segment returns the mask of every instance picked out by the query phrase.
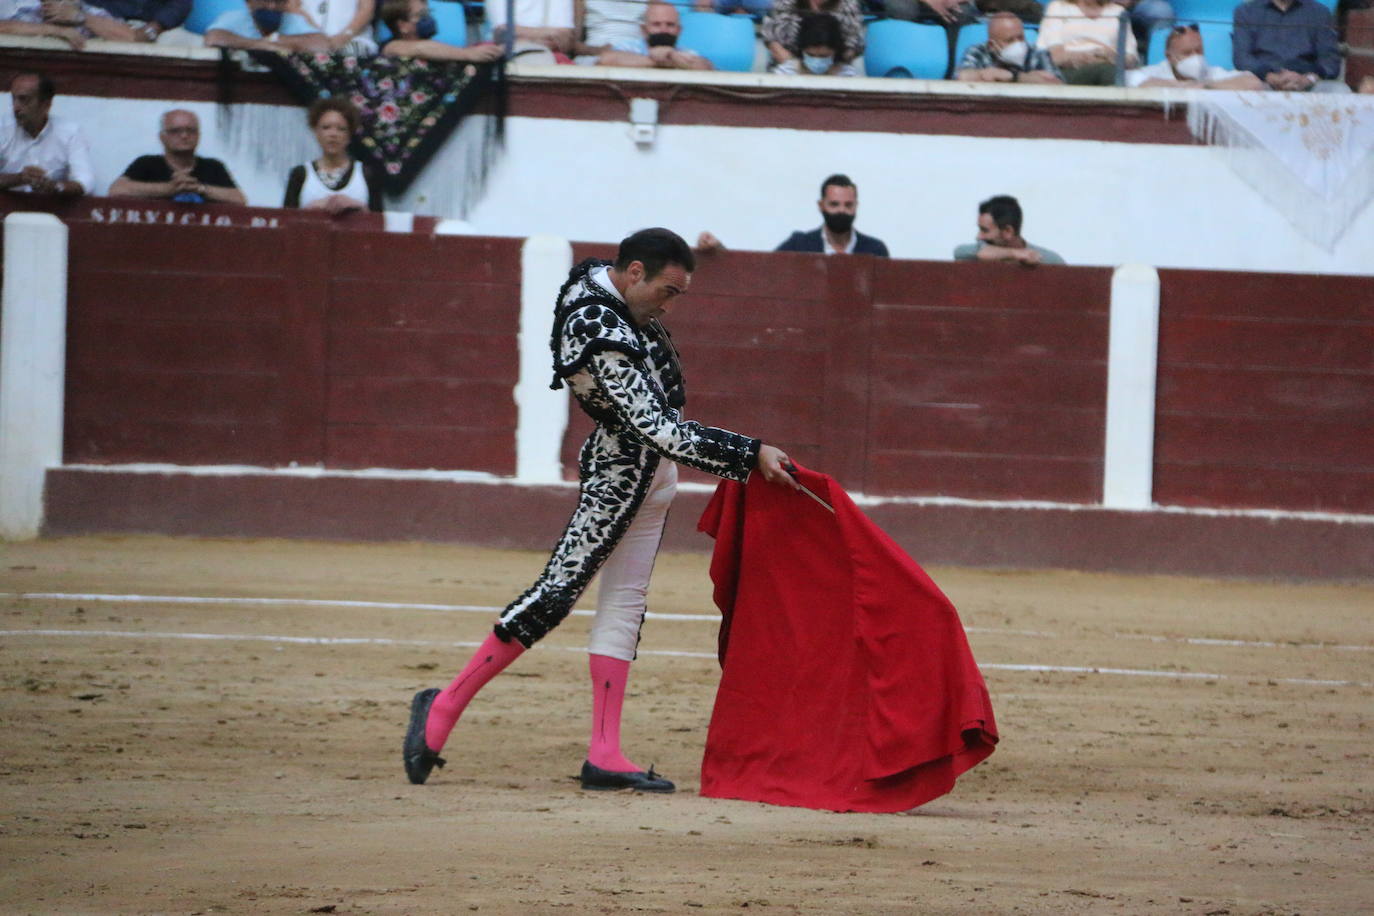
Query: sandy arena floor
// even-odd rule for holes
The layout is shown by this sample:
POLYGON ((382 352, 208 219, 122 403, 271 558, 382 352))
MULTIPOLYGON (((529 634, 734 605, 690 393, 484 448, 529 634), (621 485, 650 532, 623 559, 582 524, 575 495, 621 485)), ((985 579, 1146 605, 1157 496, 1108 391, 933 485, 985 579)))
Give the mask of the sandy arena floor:
MULTIPOLYGON (((845 815, 699 798, 697 772, 718 674, 710 620, 650 620, 626 705, 627 751, 678 780, 680 792, 666 797, 582 793, 573 778, 584 755, 588 702, 582 645, 588 618, 576 617, 479 696, 445 752, 451 764, 421 788, 405 783, 398 752, 411 693, 446 682, 489 628, 491 612, 298 604, 303 599, 500 606, 527 586, 543 556, 432 545, 363 545, 116 537, 0 545, 0 911, 8 913, 729 913, 1024 913, 1353 914, 1374 912, 1374 587, 1277 586, 1190 579, 932 569, 960 609, 991 690, 1003 738, 1000 749, 947 796, 909 815, 845 815), (282 599, 259 603, 112 601, 95 595, 282 599)), ((650 609, 671 614, 711 614, 705 556, 662 556, 650 609)))

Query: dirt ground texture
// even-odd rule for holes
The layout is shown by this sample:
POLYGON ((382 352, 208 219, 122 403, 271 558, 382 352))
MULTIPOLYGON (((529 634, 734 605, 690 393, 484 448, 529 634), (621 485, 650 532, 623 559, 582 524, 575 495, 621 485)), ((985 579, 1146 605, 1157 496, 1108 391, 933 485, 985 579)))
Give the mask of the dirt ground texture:
MULTIPOLYGON (((997 710, 1003 743, 949 795, 907 815, 840 814, 700 798, 698 771, 718 675, 712 620, 650 619, 626 703, 626 752, 679 782, 675 796, 581 792, 574 777, 585 754, 589 706, 582 616, 576 616, 479 695, 444 751, 450 763, 423 787, 405 782, 398 752, 412 692, 448 681, 491 627, 492 612, 299 604, 300 599, 501 607, 529 583, 543 555, 450 546, 94 537, 0 545, 0 913, 1052 913, 1349 914, 1374 912, 1374 734, 1374 586, 1252 584, 1198 579, 931 568, 959 607, 997 710), (258 604, 95 599, 96 595, 271 598, 258 604)), ((661 556, 649 607, 660 614, 712 614, 705 555, 661 556)))

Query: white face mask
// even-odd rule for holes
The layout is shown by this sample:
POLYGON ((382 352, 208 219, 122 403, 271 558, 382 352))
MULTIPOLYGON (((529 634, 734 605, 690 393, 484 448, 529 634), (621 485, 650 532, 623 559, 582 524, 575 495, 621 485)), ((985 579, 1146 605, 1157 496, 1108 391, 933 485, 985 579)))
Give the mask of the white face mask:
POLYGON ((1002 47, 998 52, 998 57, 1005 62, 1019 68, 1024 67, 1029 53, 1029 48, 1026 42, 1019 39, 1002 47))
POLYGON ((815 75, 823 75, 827 73, 833 65, 834 61, 833 57, 818 57, 807 54, 803 54, 803 64, 808 72, 815 75))
POLYGON ((1175 72, 1180 78, 1190 80, 1201 80, 1205 75, 1207 68, 1205 57, 1201 54, 1193 54, 1174 62, 1172 66, 1175 72))

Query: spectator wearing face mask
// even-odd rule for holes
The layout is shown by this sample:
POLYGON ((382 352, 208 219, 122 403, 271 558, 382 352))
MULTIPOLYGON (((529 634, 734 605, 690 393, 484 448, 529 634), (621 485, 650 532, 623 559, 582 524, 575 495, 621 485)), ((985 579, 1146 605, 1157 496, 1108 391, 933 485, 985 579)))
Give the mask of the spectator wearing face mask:
POLYGON ((499 46, 489 43, 460 47, 434 40, 437 31, 437 24, 425 0, 385 0, 381 7, 381 18, 394 37, 381 47, 381 53, 385 55, 440 61, 461 61, 473 63, 486 63, 499 59, 503 52, 499 46))
POLYGON ((689 49, 677 47, 677 40, 681 32, 680 16, 676 7, 666 3, 651 3, 645 10, 641 27, 642 37, 634 40, 623 40, 615 42, 597 57, 596 62, 601 66, 642 67, 706 70, 714 69, 710 61, 689 49))
POLYGON ((204 41, 206 46, 245 50, 267 50, 287 53, 299 51, 328 51, 329 47, 326 37, 309 24, 302 16, 287 11, 288 0, 247 0, 244 7, 223 13, 212 22, 206 31, 204 41))
POLYGON ((962 81, 1017 82, 1048 84, 1062 84, 1062 75, 1048 52, 1042 49, 1032 49, 1025 40, 1024 28, 1020 19, 1009 11, 995 14, 988 19, 988 42, 970 46, 959 63, 956 76, 962 81))
POLYGON ((842 39, 836 60, 847 65, 862 55, 865 45, 863 13, 858 0, 776 0, 771 12, 761 21, 760 34, 770 55, 770 72, 793 73, 802 72, 803 66, 800 61, 803 51, 800 34, 803 21, 808 17, 817 14, 828 14, 838 20, 842 39))
POLYGON ((1162 87, 1243 90, 1262 90, 1267 88, 1262 80, 1250 72, 1229 70, 1221 66, 1210 65, 1206 59, 1201 34, 1196 24, 1174 27, 1166 40, 1165 59, 1156 64, 1127 71, 1125 77, 1127 87, 1162 87))
POLYGON ((779 74, 826 75, 839 76, 857 76, 857 71, 853 64, 842 59, 844 45, 841 27, 835 16, 827 13, 807 15, 802 21, 797 40, 801 54, 800 58, 791 58, 777 65, 772 72, 779 74))
MULTIPOLYGON (((821 198, 817 203, 824 222, 818 229, 795 231, 774 250, 781 252, 822 253, 827 255, 842 254, 863 254, 884 257, 889 257, 888 247, 880 239, 858 232, 853 226, 857 211, 857 188, 850 178, 843 174, 834 174, 825 179, 821 187, 821 198)), ((724 250, 725 244, 709 230, 699 234, 696 247, 700 252, 707 253, 724 250)))

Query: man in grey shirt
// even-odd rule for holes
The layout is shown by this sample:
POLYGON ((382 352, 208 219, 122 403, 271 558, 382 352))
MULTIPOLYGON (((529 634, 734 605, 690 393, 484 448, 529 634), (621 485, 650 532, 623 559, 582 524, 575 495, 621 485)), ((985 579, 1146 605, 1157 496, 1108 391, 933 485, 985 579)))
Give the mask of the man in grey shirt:
POLYGON ((999 195, 982 202, 979 206, 977 242, 956 247, 953 254, 954 260, 1019 262, 1022 266, 1031 267, 1041 264, 1064 265, 1065 261, 1054 251, 1028 243, 1021 235, 1022 213, 1018 200, 1008 195, 999 195))

